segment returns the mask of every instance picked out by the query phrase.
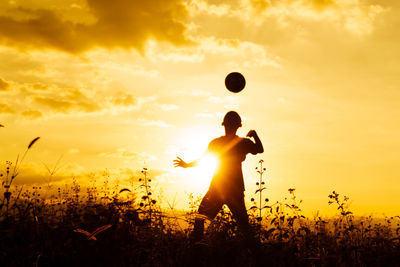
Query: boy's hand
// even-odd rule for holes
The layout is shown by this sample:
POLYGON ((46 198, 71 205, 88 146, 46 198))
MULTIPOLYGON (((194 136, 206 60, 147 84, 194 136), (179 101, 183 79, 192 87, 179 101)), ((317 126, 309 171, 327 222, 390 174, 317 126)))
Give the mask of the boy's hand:
POLYGON ((178 158, 173 161, 174 167, 180 167, 187 168, 187 166, 188 164, 179 157, 176 157, 178 158))
POLYGON ((247 137, 256 137, 257 135, 257 134, 255 130, 250 130, 247 135, 247 137))
POLYGON ((255 144, 255 149, 252 153, 251 151, 252 154, 263 153, 264 151, 261 141, 258 136, 255 130, 250 130, 247 135, 247 137, 251 137, 254 138, 255 144))

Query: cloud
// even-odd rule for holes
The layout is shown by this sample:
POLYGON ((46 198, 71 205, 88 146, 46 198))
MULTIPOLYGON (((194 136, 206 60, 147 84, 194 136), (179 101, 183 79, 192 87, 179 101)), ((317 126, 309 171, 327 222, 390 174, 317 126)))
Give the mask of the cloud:
POLYGON ((307 7, 314 10, 319 12, 324 10, 325 9, 337 6, 336 1, 334 0, 282 0, 278 2, 274 1, 266 0, 246 0, 248 1, 243 1, 244 4, 248 4, 251 8, 255 10, 255 11, 262 12, 268 9, 272 9, 275 7, 280 6, 284 7, 285 6, 289 8, 292 6, 305 7, 307 7))
POLYGON ((269 66, 277 68, 280 67, 280 58, 269 53, 264 46, 252 42, 246 41, 241 41, 237 39, 226 39, 208 38, 203 39, 202 47, 206 52, 224 56, 231 59, 232 61, 236 61, 241 62, 241 65, 248 67, 260 67, 269 66))
POLYGON ((49 89, 49 85, 41 83, 36 83, 32 84, 31 88, 32 88, 36 90, 40 90, 44 91, 49 89))
POLYGON ((7 82, 13 90, 8 90, 2 94, 2 99, 3 103, 0 103, 0 113, 16 114, 31 120, 42 118, 46 115, 66 114, 89 113, 98 112, 107 109, 109 105, 107 98, 100 98, 101 102, 96 98, 94 93, 82 88, 67 88, 61 87, 56 84, 32 83, 21 83, 13 81, 14 82, 7 82))
POLYGON ((164 111, 169 111, 178 110, 179 108, 179 106, 172 104, 158 104, 159 107, 164 111))
POLYGON ((126 159, 140 161, 144 161, 155 160, 156 158, 146 153, 133 152, 128 150, 124 148, 120 148, 115 151, 109 152, 103 152, 99 154, 100 157, 109 158, 126 159))
POLYGON ((267 17, 276 17, 282 26, 290 26, 301 21, 323 21, 328 22, 340 28, 357 35, 363 35, 370 34, 373 29, 376 16, 386 10, 379 5, 370 5, 360 0, 347 1, 339 0, 284 0, 280 1, 260 0, 243 0, 243 6, 247 10, 247 14, 243 15, 237 14, 242 18, 248 21, 252 21, 261 24, 267 17))
POLYGON ((212 3, 211 1, 197 0, 193 0, 188 3, 188 7, 192 16, 195 15, 205 12, 212 15, 220 16, 227 15, 230 11, 231 7, 232 6, 226 3, 212 3))
POLYGON ((5 91, 9 89, 10 85, 9 83, 0 77, 0 91, 5 91))
POLYGON ((149 1, 133 0, 129 1, 123 0, 86 0, 87 16, 81 16, 79 20, 68 19, 62 14, 70 12, 72 7, 68 10, 61 10, 49 9, 44 7, 33 9, 23 5, 19 6, 9 4, 6 14, 0 16, 0 42, 9 46, 17 46, 25 48, 53 48, 72 53, 79 53, 95 47, 118 48, 133 48, 141 50, 149 39, 164 41, 177 45, 187 44, 188 42, 185 36, 186 25, 182 22, 187 18, 187 11, 181 0, 157 0, 149 1), (87 21, 82 21, 82 17, 88 17, 87 21))
POLYGON ((21 175, 16 178, 14 184, 17 185, 22 185, 26 186, 35 185, 43 186, 48 185, 54 185, 52 184, 60 185, 62 181, 64 182, 68 181, 68 182, 72 180, 72 178, 68 176, 59 175, 55 175, 51 176, 48 174, 40 172, 37 170, 26 169, 22 169, 21 171, 21 175))
POLYGON ((136 75, 148 77, 155 77, 158 75, 158 71, 146 69, 145 67, 137 64, 130 64, 118 62, 110 62, 110 57, 111 56, 107 55, 107 60, 105 63, 101 64, 97 64, 96 66, 102 69, 107 72, 111 71, 115 71, 121 73, 126 73, 129 75, 136 75))
POLYGON ((232 4, 220 3, 214 4, 215 1, 207 0, 192 0, 188 6, 189 13, 194 18, 204 14, 209 16, 229 18, 238 18, 247 24, 269 30, 273 22, 269 21, 272 19, 282 28, 294 27, 299 28, 303 23, 312 22, 326 22, 338 28, 359 36, 370 34, 374 29, 376 17, 387 10, 380 5, 372 4, 363 0, 282 0, 277 1, 271 0, 241 0, 240 3, 232 4))
POLYGON ((11 81, 7 82, 13 90, 9 90, 2 93, 2 97, 0 105, 0 113, 7 114, 14 114, 32 120, 46 117, 73 115, 71 116, 99 113, 103 114, 107 113, 113 115, 119 114, 132 111, 139 111, 144 107, 169 111, 178 109, 178 106, 162 103, 157 103, 154 96, 144 97, 137 97, 130 93, 122 91, 113 92, 107 92, 100 89, 86 88, 66 88, 55 83, 43 83, 39 82, 33 83, 22 83, 11 81))
POLYGON ((141 100, 139 100, 131 94, 123 92, 118 92, 112 96, 106 96, 96 97, 96 94, 89 94, 88 90, 74 88, 70 89, 63 88, 56 85, 50 85, 38 83, 33 84, 26 84, 25 86, 29 92, 30 96, 34 100, 32 101, 40 106, 50 108, 51 112, 66 114, 78 112, 89 113, 104 111, 110 108, 115 111, 115 107, 132 108, 132 107, 140 109, 141 100))
POLYGON ((14 109, 9 105, 8 104, 0 103, 0 114, 11 114, 15 113, 14 109))
POLYGON ((43 117, 43 115, 40 111, 34 110, 26 110, 28 111, 24 111, 20 114, 29 119, 35 120, 33 119, 38 119, 42 117, 43 117))
MULTIPOLYGON (((90 113, 100 111, 102 110, 102 106, 93 98, 85 94, 82 90, 76 89, 69 89, 61 88, 57 86, 53 85, 54 86, 45 86, 42 88, 47 88, 48 90, 40 93, 36 92, 28 92, 31 99, 33 99, 33 102, 42 108, 45 107, 49 108, 52 112, 56 113, 60 113, 67 114, 74 112, 81 112, 90 113)), ((32 86, 28 84, 28 88, 32 88, 32 86)), ((38 91, 36 88, 32 90, 38 91)), ((34 87, 38 84, 34 84, 33 87, 34 87)))
POLYGON ((118 92, 111 100, 111 101, 114 105, 126 107, 136 106, 138 103, 137 99, 133 96, 131 94, 127 94, 122 92, 118 92))
MULTIPOLYGON (((72 183, 72 178, 76 175, 71 175, 74 173, 84 173, 82 168, 71 163, 62 164, 62 165, 55 169, 56 171, 52 176, 43 164, 23 164, 20 169, 19 174, 14 181, 13 184, 18 185, 31 186, 29 185, 45 186, 47 190, 51 189, 46 186, 54 186, 57 187, 67 184, 72 183)), ((47 192, 48 196, 52 194, 51 192, 47 192)), ((55 166, 50 166, 51 171, 55 166)))
POLYGON ((69 97, 67 100, 54 96, 46 97, 40 96, 36 96, 34 99, 35 102, 41 105, 49 107, 52 110, 57 112, 66 114, 75 111, 93 112, 102 110, 101 108, 97 103, 90 100, 85 100, 83 101, 79 100, 75 100, 69 97))
POLYGON ((234 39, 210 37, 197 37, 196 40, 197 46, 181 48, 170 47, 168 48, 163 47, 155 43, 150 44, 146 53, 147 57, 154 62, 160 61, 181 62, 187 62, 198 63, 206 60, 211 56, 224 58, 219 61, 228 62, 227 65, 236 65, 238 61, 242 66, 249 67, 269 67, 280 68, 280 58, 272 54, 262 45, 247 41, 242 41, 238 39, 234 39))

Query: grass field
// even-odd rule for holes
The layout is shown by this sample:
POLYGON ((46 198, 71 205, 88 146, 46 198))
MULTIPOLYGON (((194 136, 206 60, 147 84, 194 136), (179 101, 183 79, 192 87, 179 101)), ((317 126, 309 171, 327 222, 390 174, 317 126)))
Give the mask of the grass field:
POLYGON ((301 214, 300 203, 296 200, 295 189, 289 189, 289 196, 284 203, 268 204, 265 199, 262 207, 257 203, 248 210, 255 235, 254 241, 242 237, 229 211, 225 209, 220 212, 215 220, 209 223, 204 240, 199 243, 191 243, 188 237, 195 217, 199 199, 189 198, 192 208, 181 215, 177 216, 170 210, 161 210, 156 200, 152 199, 152 193, 143 180, 143 188, 135 192, 126 188, 114 188, 110 191, 105 191, 101 188, 89 187, 84 192, 74 180, 68 187, 60 188, 50 197, 46 194, 47 188, 33 187, 28 190, 19 187, 3 188, 1 203, 0 226, 0 266, 300 266, 399 266, 400 253, 399 234, 399 217, 393 217, 377 222, 372 218, 354 218, 347 205, 348 199, 334 192, 328 196, 327 201, 338 208, 338 215, 327 219, 319 217, 307 218, 301 214), (259 207, 263 208, 262 217, 259 217, 259 207))
MULTIPOLYGON (((84 188, 73 178, 71 183, 55 189, 50 186, 17 186, 12 183, 18 175, 19 167, 28 151, 39 138, 35 138, 29 145, 27 150, 15 164, 7 162, 6 167, 0 174, 2 184, 0 195, 0 266, 396 266, 400 265, 400 216, 379 219, 370 217, 355 217, 349 208, 349 198, 334 191, 327 196, 327 204, 337 207, 337 214, 329 218, 323 218, 317 215, 311 218, 303 216, 301 208, 302 201, 297 199, 293 188, 288 189, 288 195, 283 202, 270 203, 268 198, 261 198, 266 185, 262 180, 263 169, 261 160, 258 171, 260 175, 259 188, 251 200, 253 204, 248 210, 251 225, 254 232, 254 238, 243 237, 229 211, 225 207, 212 222, 208 222, 205 237, 199 242, 191 242, 189 234, 193 226, 200 199, 188 195, 189 210, 177 212, 172 206, 168 209, 163 209, 154 196, 151 186, 151 180, 146 169, 142 170, 142 177, 138 179, 139 186, 134 189, 125 188, 118 185, 110 186, 107 180, 101 185, 93 181, 92 185, 84 188)), ((53 170, 48 170, 50 175, 54 174, 53 170)))

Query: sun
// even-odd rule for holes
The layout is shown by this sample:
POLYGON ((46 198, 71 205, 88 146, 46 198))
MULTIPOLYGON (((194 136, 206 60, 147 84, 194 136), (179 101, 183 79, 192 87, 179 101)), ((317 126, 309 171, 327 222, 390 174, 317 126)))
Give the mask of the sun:
POLYGON ((201 194, 206 191, 211 181, 213 175, 218 163, 217 157, 211 153, 207 153, 207 148, 210 141, 218 135, 211 129, 207 127, 202 127, 193 127, 183 130, 180 136, 177 136, 177 140, 176 142, 178 147, 177 156, 179 156, 188 163, 198 159, 198 164, 194 167, 183 170, 185 176, 185 183, 190 183, 190 188, 201 194))
POLYGON ((192 169, 193 177, 193 183, 203 189, 209 186, 210 183, 213 175, 216 169, 218 164, 218 160, 216 156, 210 153, 205 153, 200 159, 197 166, 192 169))

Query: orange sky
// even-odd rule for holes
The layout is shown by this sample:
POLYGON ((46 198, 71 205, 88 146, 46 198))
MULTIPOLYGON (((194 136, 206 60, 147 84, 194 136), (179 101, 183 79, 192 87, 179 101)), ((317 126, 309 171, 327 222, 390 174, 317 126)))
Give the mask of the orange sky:
POLYGON ((190 161, 203 153, 211 139, 223 134, 222 117, 229 110, 238 110, 244 121, 238 135, 244 135, 251 129, 257 130, 265 148, 265 154, 248 157, 244 165, 247 200, 253 196, 257 174, 254 169, 259 159, 264 159, 267 170, 267 195, 273 202, 287 196, 287 188, 295 188, 306 212, 317 210, 329 213, 327 195, 333 190, 351 197, 353 210, 358 214, 397 214, 400 207, 400 197, 396 190, 400 187, 400 49, 400 4, 394 0, 375 1, 369 0, 235 0, 155 0, 149 1, 63 0, 9 0, 0 2, 0 116, 2 148, 0 154, 1 168, 25 149, 30 140, 37 136, 42 137, 26 158, 24 168, 16 182, 28 184, 43 183, 48 177, 43 163, 52 167, 61 155, 62 167, 53 179, 53 183, 69 183, 74 174, 82 184, 87 181, 86 174, 103 172, 107 168, 122 184, 136 175, 144 165, 151 169, 155 187, 163 192, 164 199, 176 198, 182 206, 187 202, 187 193, 204 194, 210 178, 198 169, 173 169, 172 160, 178 155, 190 161), (224 78, 231 70, 243 73, 247 81, 246 89, 238 94, 229 93, 224 87, 224 78))

